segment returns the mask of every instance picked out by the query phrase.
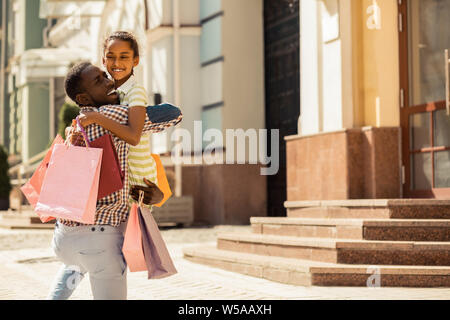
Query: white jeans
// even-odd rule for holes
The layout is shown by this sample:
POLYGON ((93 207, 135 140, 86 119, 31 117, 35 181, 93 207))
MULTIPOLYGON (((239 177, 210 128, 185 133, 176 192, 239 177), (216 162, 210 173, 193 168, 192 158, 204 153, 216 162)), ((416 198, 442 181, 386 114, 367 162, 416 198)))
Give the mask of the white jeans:
POLYGON ((94 225, 74 227, 69 227, 57 222, 55 228, 52 244, 56 256, 64 263, 57 275, 50 293, 47 299, 56 300, 68 299, 86 273, 88 273, 90 281, 92 293, 95 300, 126 300, 127 296, 127 289, 126 272, 127 266, 122 252, 122 248, 124 237, 124 226, 114 227, 107 225, 94 225))

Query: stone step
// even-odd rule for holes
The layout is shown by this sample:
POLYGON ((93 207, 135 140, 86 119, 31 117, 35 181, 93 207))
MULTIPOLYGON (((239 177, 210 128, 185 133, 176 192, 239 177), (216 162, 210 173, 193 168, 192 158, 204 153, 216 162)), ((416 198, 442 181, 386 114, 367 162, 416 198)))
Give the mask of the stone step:
POLYGON ((267 256, 276 256, 326 262, 350 264, 391 265, 423 265, 450 266, 450 243, 444 242, 427 242, 391 241, 345 240, 325 238, 306 238, 272 235, 228 233, 218 235, 217 244, 218 249, 256 254, 267 256))
POLYGON ((29 221, 22 221, 18 220, 14 221, 6 221, 0 220, 0 228, 11 229, 54 229, 55 224, 51 222, 45 223, 33 223, 29 221))
POLYGON ((317 201, 286 201, 285 205, 288 217, 299 218, 316 218, 349 219, 362 219, 366 218, 373 219, 450 219, 450 200, 422 199, 375 199, 373 200, 339 200, 317 201))
POLYGON ((33 211, 29 212, 30 211, 20 213, 8 211, 5 211, 0 213, 0 227, 10 229, 50 229, 54 228, 54 220, 47 223, 42 223, 40 219, 33 211))
POLYGON ((421 220, 395 219, 391 219, 386 221, 378 220, 364 220, 363 225, 363 239, 368 240, 409 241, 422 241, 445 242, 450 242, 450 219, 421 220))
POLYGON ((386 265, 374 267, 369 265, 345 265, 279 257, 272 257, 268 259, 264 256, 254 254, 221 250, 211 246, 200 246, 183 248, 184 258, 193 262, 202 264, 269 280, 293 285, 304 286, 357 286, 362 287, 371 286, 392 287, 450 287, 450 267, 416 266, 392 266, 386 265))
POLYGON ((252 228, 252 232, 256 234, 262 234, 299 237, 318 238, 335 238, 358 239, 363 239, 363 233, 362 229, 363 225, 363 220, 359 219, 324 219, 302 218, 268 217, 251 217, 250 220, 252 228))
POLYGON ((269 217, 253 217, 250 219, 253 233, 260 234, 266 234, 286 236, 344 239, 384 240, 401 241, 450 241, 450 220, 437 219, 435 220, 423 220, 417 219, 413 220, 401 219, 323 219, 301 218, 269 217))

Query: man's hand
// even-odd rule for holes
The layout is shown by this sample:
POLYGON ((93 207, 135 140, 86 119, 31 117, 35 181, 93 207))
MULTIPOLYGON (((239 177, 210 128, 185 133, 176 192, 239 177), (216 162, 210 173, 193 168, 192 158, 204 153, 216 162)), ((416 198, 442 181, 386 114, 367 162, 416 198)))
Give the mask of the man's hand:
POLYGON ((164 196, 163 192, 159 189, 157 185, 149 181, 145 178, 144 177, 144 182, 149 187, 139 186, 132 186, 130 192, 130 194, 134 200, 138 202, 139 200, 139 190, 144 191, 144 196, 143 203, 147 205, 153 205, 158 203, 162 201, 164 197, 164 196))
POLYGON ((74 123, 72 123, 72 127, 68 127, 65 129, 66 141, 67 142, 72 145, 77 146, 85 146, 85 143, 84 138, 81 132, 77 131, 76 130, 76 122, 74 123))
POLYGON ((73 131, 71 135, 70 134, 68 138, 70 144, 76 146, 85 146, 85 141, 83 136, 81 132, 75 131, 73 131))

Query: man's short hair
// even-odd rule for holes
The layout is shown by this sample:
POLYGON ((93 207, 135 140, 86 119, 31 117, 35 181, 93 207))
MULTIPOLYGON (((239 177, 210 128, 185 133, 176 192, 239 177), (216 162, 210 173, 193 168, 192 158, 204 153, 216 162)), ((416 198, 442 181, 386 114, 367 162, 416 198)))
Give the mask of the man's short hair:
POLYGON ((74 102, 78 104, 76 100, 76 96, 84 91, 82 90, 81 85, 81 75, 84 70, 88 67, 92 65, 90 62, 86 61, 77 64, 71 68, 66 77, 65 82, 65 89, 66 93, 74 102))

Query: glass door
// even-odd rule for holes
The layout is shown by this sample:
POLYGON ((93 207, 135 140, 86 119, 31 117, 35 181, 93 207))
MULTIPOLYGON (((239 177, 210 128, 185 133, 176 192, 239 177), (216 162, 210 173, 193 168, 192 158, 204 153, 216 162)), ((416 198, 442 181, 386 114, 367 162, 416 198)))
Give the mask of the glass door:
POLYGON ((403 160, 405 181, 404 182, 404 197, 412 197, 450 199, 450 118, 447 114, 446 105, 446 64, 445 51, 450 48, 450 0, 399 0, 399 11, 401 20, 400 33, 400 49, 402 104, 401 113, 403 160))

